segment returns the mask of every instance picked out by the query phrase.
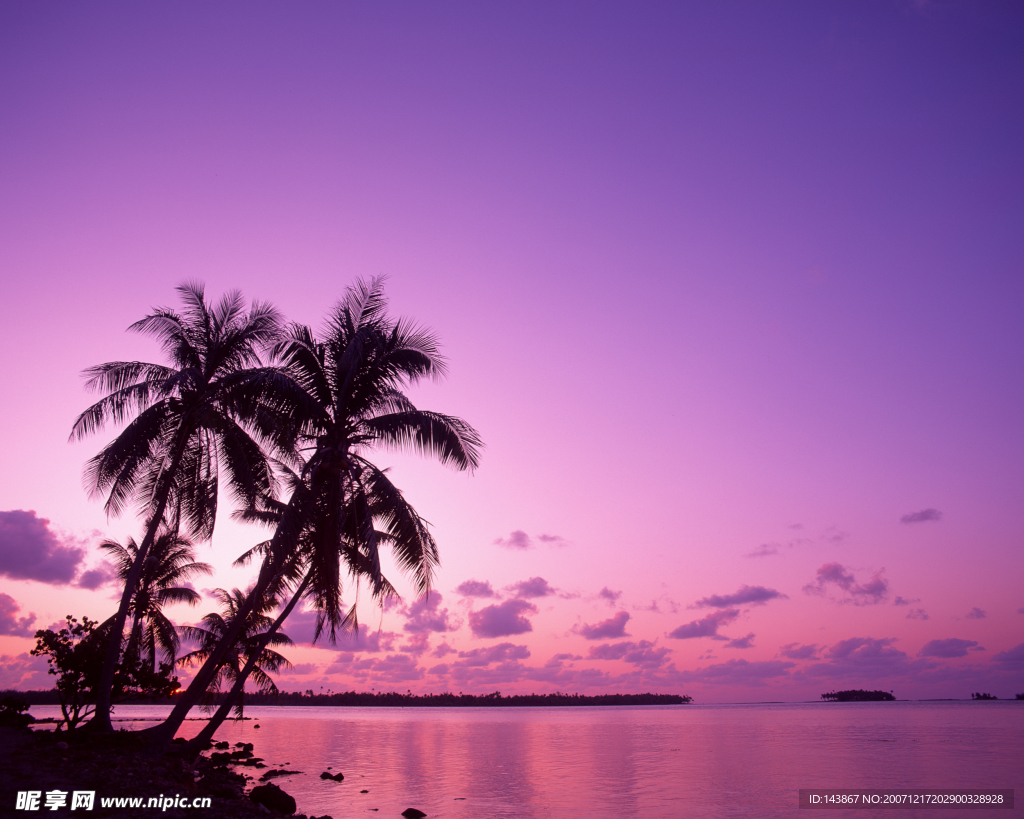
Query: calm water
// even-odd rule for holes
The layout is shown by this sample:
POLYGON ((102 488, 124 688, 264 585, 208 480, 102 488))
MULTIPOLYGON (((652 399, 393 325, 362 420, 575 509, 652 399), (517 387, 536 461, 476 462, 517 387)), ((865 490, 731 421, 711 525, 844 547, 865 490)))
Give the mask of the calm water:
MULTIPOLYGON (((216 739, 256 743, 255 751, 271 768, 289 767, 305 773, 275 780, 297 799, 300 812, 341 817, 399 815, 406 807, 417 807, 433 818, 464 819, 483 817, 833 817, 866 816, 860 811, 807 812, 796 809, 799 788, 1015 788, 1018 806, 1024 802, 1024 703, 1008 702, 898 703, 832 703, 586 708, 391 709, 379 708, 247 708, 254 721, 224 724, 216 739), (329 767, 346 775, 343 784, 320 780, 319 773, 329 767)), ((1013 810, 899 810, 897 817, 1024 816, 1021 806, 1013 810)), ((117 717, 155 717, 160 708, 120 706, 117 717)), ((186 723, 185 736, 195 734, 197 723, 186 723)), ((32 713, 43 717, 48 709, 35 707, 32 713)))

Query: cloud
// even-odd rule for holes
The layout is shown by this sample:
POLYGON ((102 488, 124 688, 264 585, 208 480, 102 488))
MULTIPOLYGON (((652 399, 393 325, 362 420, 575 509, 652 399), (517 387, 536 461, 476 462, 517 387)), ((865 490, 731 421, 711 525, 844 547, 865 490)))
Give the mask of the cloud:
POLYGON ((703 618, 681 626, 667 635, 671 638, 684 639, 707 637, 723 640, 728 639, 717 634, 717 629, 736 620, 740 613, 739 609, 734 608, 716 611, 703 618))
POLYGON ((435 657, 442 658, 447 655, 456 652, 456 649, 446 642, 441 642, 430 654, 435 657))
POLYGON ((906 673, 927 667, 927 661, 921 660, 912 662, 906 653, 894 647, 895 638, 854 637, 838 642, 828 650, 827 661, 813 664, 797 672, 798 676, 813 678, 825 677, 855 679, 870 679, 906 673))
POLYGON ((755 633, 750 633, 742 638, 737 638, 727 642, 724 647, 727 648, 746 649, 754 647, 753 640, 755 633))
MULTIPOLYGON (((95 590, 105 584, 118 581, 117 573, 113 566, 109 563, 105 561, 98 566, 94 568, 82 571, 75 584, 79 587, 89 590, 95 590)), ((195 591, 194 586, 190 583, 180 584, 190 588, 195 591)))
POLYGON ((38 518, 33 510, 0 511, 0 575, 19 580, 32 580, 48 584, 63 585, 72 582, 85 555, 84 549, 63 544, 50 528, 48 519, 38 518))
POLYGON ((902 524, 912 524, 925 522, 938 521, 942 519, 942 512, 933 508, 929 508, 919 511, 910 513, 903 515, 900 519, 902 524))
POLYGON ((843 590, 847 594, 846 602, 851 602, 857 605, 871 605, 883 602, 888 594, 888 581, 882 578, 882 570, 878 572, 865 584, 858 583, 851 571, 836 562, 822 565, 817 571, 815 583, 806 585, 803 589, 805 593, 822 595, 826 594, 829 585, 833 585, 843 590))
POLYGON ((556 590, 550 586, 544 578, 540 577, 533 577, 529 579, 521 581, 506 588, 516 597, 523 598, 537 598, 555 594, 556 590))
POLYGON ((713 682, 723 684, 759 684, 765 680, 788 675, 788 670, 796 665, 794 662, 774 660, 770 661, 752 662, 742 659, 733 659, 724 663, 712 665, 702 669, 680 672, 680 679, 685 682, 713 682))
POLYGON ((34 657, 25 652, 16 656, 6 655, 0 656, 0 690, 8 689, 25 690, 51 689, 55 679, 48 674, 48 662, 42 657, 34 657))
POLYGON ((987 612, 977 607, 972 607, 972 609, 965 615, 966 619, 985 619, 987 616, 987 612))
POLYGON ((1011 649, 1004 651, 998 653, 992 657, 992 662, 1000 666, 1005 670, 1010 671, 1020 671, 1024 670, 1024 642, 1011 649))
POLYGON ((494 540, 494 544, 506 548, 520 550, 525 550, 533 547, 532 540, 523 530, 516 530, 511 533, 508 538, 498 538, 494 540))
POLYGON ((565 546, 569 545, 566 539, 559 535, 540 534, 536 538, 542 542, 554 546, 565 546))
POLYGON ((470 579, 464 582, 457 587, 455 591, 463 597, 488 598, 492 598, 497 596, 489 581, 479 581, 470 579))
POLYGON ((726 608, 742 605, 763 605, 768 601, 774 599, 788 599, 787 596, 775 590, 760 586, 750 586, 744 585, 737 592, 727 595, 713 595, 703 598, 695 603, 691 608, 705 607, 726 608))
POLYGON ((924 645, 918 655, 922 657, 931 657, 947 659, 966 656, 970 648, 980 645, 975 641, 953 638, 947 639, 934 639, 924 645))
POLYGON ((907 612, 906 619, 911 619, 926 620, 930 619, 928 615, 923 608, 914 608, 907 612))
POLYGON ((294 666, 283 668, 279 673, 284 676, 305 676, 319 671, 319 666, 312 663, 303 663, 294 666))
POLYGON ((34 631, 31 627, 36 618, 34 612, 20 619, 16 616, 20 610, 20 605, 11 597, 4 593, 0 593, 0 635, 8 635, 26 637, 34 636, 34 631))
POLYGON ((414 633, 407 643, 399 648, 400 652, 417 656, 424 654, 429 648, 429 633, 426 632, 414 633))
POLYGON ((601 589, 598 593, 598 597, 607 601, 609 605, 613 606, 622 595, 622 591, 612 591, 606 586, 601 589))
POLYGON ((792 643, 781 647, 780 652, 784 657, 795 660, 805 660, 810 659, 814 660, 818 659, 817 654, 818 646, 814 644, 808 645, 800 645, 796 643, 792 643))
POLYGON ((407 621, 403 627, 404 631, 412 634, 455 631, 460 627, 461 623, 453 623, 450 619, 449 610, 439 608, 443 598, 440 592, 431 592, 415 602, 405 610, 407 621))
POLYGON ((920 602, 920 599, 907 599, 897 595, 893 602, 893 606, 908 606, 920 602))
POLYGON ((534 614, 538 611, 537 607, 525 600, 513 599, 500 604, 491 605, 470 614, 469 619, 470 627, 474 635, 478 637, 489 638, 514 635, 532 631, 532 625, 525 615, 529 613, 534 614))
POLYGON ((655 643, 644 640, 637 642, 628 641, 619 643, 597 645, 590 648, 588 658, 599 660, 621 660, 639 667, 650 668, 656 668, 668 663, 670 651, 665 648, 657 648, 655 643))
POLYGON ((745 557, 752 558, 771 556, 779 554, 779 549, 777 544, 768 544, 766 543, 759 546, 751 552, 746 554, 745 557))
POLYGON ((532 655, 525 645, 516 645, 505 642, 488 647, 458 652, 459 659, 452 665, 459 667, 484 667, 495 663, 528 658, 532 655))
POLYGON ((592 625, 584 624, 574 627, 573 631, 588 640, 611 639, 626 636, 625 627, 630 618, 629 612, 620 611, 610 618, 592 625))

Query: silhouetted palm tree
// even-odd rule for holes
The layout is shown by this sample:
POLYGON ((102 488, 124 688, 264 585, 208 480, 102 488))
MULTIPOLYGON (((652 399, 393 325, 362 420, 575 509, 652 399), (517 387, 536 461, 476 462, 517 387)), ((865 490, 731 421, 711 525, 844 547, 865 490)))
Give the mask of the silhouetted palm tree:
MULTIPOLYGON (((294 324, 274 353, 295 387, 275 393, 291 422, 277 426, 276 448, 293 469, 289 484, 291 494, 270 541, 252 597, 254 605, 270 589, 283 568, 299 555, 318 616, 316 637, 324 630, 332 641, 347 621, 342 602, 342 568, 368 579, 375 597, 391 589, 380 570, 380 546, 391 547, 400 568, 411 574, 418 592, 427 592, 438 561, 437 547, 425 523, 383 472, 367 459, 368 450, 381 447, 412 448, 459 469, 475 469, 482 444, 477 433, 461 419, 417 409, 401 390, 425 377, 440 378, 446 370, 433 335, 406 322, 389 320, 380 280, 353 286, 330 314, 323 341, 316 340, 308 327, 294 324)), ((207 668, 200 669, 166 721, 153 734, 167 742, 212 678, 212 668, 219 660, 215 651, 207 668)))
MULTIPOLYGON (((158 668, 158 648, 165 653, 168 665, 173 667, 180 644, 176 628, 162 611, 164 606, 178 603, 197 604, 201 598, 197 592, 182 584, 201 574, 212 574, 210 564, 195 562, 191 541, 180 535, 165 531, 158 535, 149 554, 143 564, 139 581, 129 606, 128 613, 132 623, 124 656, 144 660, 155 672, 158 668)), ((110 539, 99 544, 114 561, 119 579, 125 582, 138 553, 138 545, 131 537, 124 546, 110 539)))
POLYGON ((86 370, 86 387, 106 395, 77 418, 71 436, 80 439, 103 428, 107 422, 128 423, 118 437, 87 463, 86 478, 92 494, 107 496, 105 507, 109 514, 119 514, 130 501, 137 501, 146 522, 146 532, 129 572, 114 623, 110 646, 98 690, 94 726, 110 731, 110 693, 126 617, 143 565, 161 525, 174 532, 180 527, 201 540, 211 535, 216 515, 220 466, 224 467, 233 491, 243 505, 251 505, 258 496, 271 493, 275 477, 255 436, 264 441, 275 424, 268 395, 275 384, 276 371, 260 367, 259 351, 277 338, 281 322, 274 308, 255 303, 247 314, 239 292, 228 293, 216 306, 206 303, 203 285, 188 283, 177 288, 186 305, 182 315, 161 307, 128 329, 156 337, 171 365, 136 362, 110 362, 86 370))
MULTIPOLYGON (((179 665, 192 665, 206 662, 237 621, 245 617, 240 635, 220 662, 212 684, 207 690, 208 695, 220 691, 224 683, 233 684, 239 677, 243 668, 252 660, 250 677, 262 692, 277 693, 277 686, 267 672, 276 672, 283 667, 291 667, 291 663, 284 657, 267 646, 292 645, 292 640, 278 630, 266 640, 261 639, 274 622, 265 614, 277 604, 273 599, 256 609, 251 609, 247 617, 242 613, 246 607, 246 594, 236 588, 229 592, 219 588, 213 591, 222 605, 222 613, 209 613, 201 621, 202 625, 181 627, 182 635, 200 644, 199 648, 181 657, 178 661, 179 665)), ((244 698, 241 694, 234 702, 235 712, 238 717, 243 716, 244 698)))

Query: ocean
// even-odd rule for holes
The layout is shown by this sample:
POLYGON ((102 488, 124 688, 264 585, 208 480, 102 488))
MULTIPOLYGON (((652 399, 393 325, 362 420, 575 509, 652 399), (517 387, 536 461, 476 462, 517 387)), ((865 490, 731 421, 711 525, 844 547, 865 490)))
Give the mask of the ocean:
MULTIPOLYGON (((411 806, 436 819, 604 817, 808 817, 798 806, 799 789, 1011 789, 1024 801, 1024 702, 940 702, 742 704, 621 707, 442 708, 253 707, 245 711, 252 720, 225 723, 216 739, 251 743, 270 769, 292 769, 303 773, 272 780, 296 798, 300 812, 334 817, 397 816, 411 806), (321 780, 320 773, 328 769, 345 774, 344 782, 321 780)), ((1015 809, 899 809, 898 817, 1024 816, 1020 801, 1015 809)), ((167 710, 148 706, 118 706, 121 727, 140 727, 167 710)), ((830 809, 825 817, 864 816, 861 811, 830 809)), ((200 723, 188 722, 181 735, 194 735, 200 723)), ((36 706, 31 713, 46 717, 52 709, 36 706)), ((256 776, 266 771, 240 769, 256 776)))

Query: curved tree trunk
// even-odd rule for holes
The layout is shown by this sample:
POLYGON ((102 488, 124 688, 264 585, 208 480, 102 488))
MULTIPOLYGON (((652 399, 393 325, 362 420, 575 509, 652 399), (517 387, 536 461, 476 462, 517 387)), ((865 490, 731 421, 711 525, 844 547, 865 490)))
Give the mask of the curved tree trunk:
POLYGON ((289 602, 269 629, 262 635, 256 651, 250 654, 246 664, 238 675, 228 695, 213 716, 196 737, 189 741, 189 748, 198 752, 203 749, 219 727, 227 718, 235 704, 242 697, 245 683, 258 661, 259 657, 283 624, 303 595, 312 579, 311 574, 307 574, 292 596, 289 602))
POLYGON ((113 682, 120 655, 122 637, 129 607, 142 573, 146 558, 155 540, 165 512, 172 484, 170 476, 177 470, 184 453, 189 436, 182 435, 174 450, 171 462, 154 496, 153 511, 147 525, 147 530, 128 574, 118 610, 113 619, 112 629, 102 672, 97 686, 95 711, 90 724, 91 729, 104 733, 112 733, 111 711, 113 682))

